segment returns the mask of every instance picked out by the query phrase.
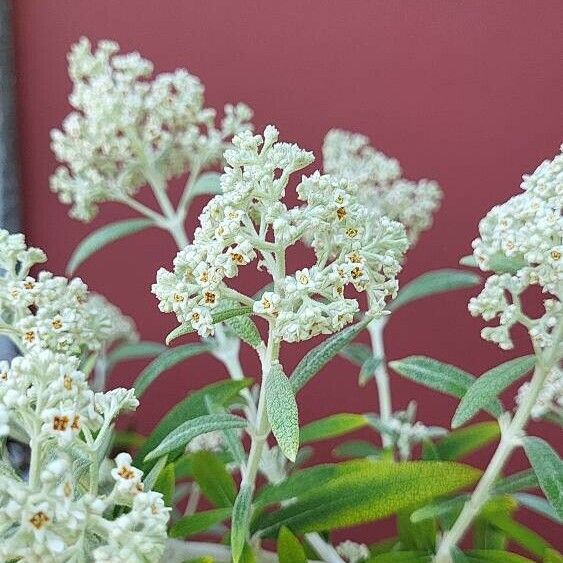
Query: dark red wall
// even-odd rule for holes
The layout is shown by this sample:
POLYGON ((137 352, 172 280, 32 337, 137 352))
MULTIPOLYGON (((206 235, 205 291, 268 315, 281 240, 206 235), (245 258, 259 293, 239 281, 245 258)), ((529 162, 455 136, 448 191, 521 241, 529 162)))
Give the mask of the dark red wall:
MULTIPOLYGON (((324 132, 335 126, 366 133, 381 150, 400 159, 408 176, 436 178, 445 189, 445 201, 433 228, 410 254, 402 278, 404 282, 429 269, 456 266, 460 256, 469 253, 479 220, 490 207, 517 192, 521 175, 557 152, 561 139, 563 77, 561 70, 563 2, 546 0, 454 1, 262 1, 52 0, 18 0, 14 1, 20 134, 25 228, 31 242, 48 250, 51 270, 62 272, 73 246, 96 226, 128 215, 128 210, 106 205, 93 225, 82 225, 67 218, 67 211, 48 190, 48 178, 56 166, 49 149, 49 132, 68 112, 67 96, 70 90, 65 57, 71 43, 84 34, 93 40, 113 38, 126 50, 137 50, 155 62, 158 72, 184 66, 204 80, 209 105, 220 107, 226 102, 243 100, 255 109, 258 129, 271 122, 278 126, 283 138, 319 152, 324 132)), ((386 332, 389 359, 422 353, 458 365, 476 374, 512 356, 479 339, 480 322, 467 315, 469 291, 427 299, 398 312, 386 332)), ((145 339, 161 340, 174 324, 172 317, 160 314, 148 289, 159 266, 169 265, 176 249, 164 233, 154 231, 117 243, 111 251, 98 254, 80 269, 80 276, 135 318, 145 339)), ((373 384, 359 390, 346 362, 337 359, 299 396, 302 422, 338 411, 365 411, 377 404, 373 384)), ((189 389, 224 376, 221 364, 207 357, 190 362, 147 392, 137 417, 141 429, 146 430, 189 389)), ((416 396, 423 421, 447 425, 455 407, 454 401, 397 378, 392 381, 396 407, 416 396)), ((115 384, 131 384, 140 366, 128 366, 115 379, 115 384)), ((556 542, 557 530, 543 521, 531 522, 556 542)), ((295 364, 300 354, 294 346, 283 353, 289 367, 295 364)), ((255 374, 256 363, 248 352, 243 360, 248 374, 255 374)), ((381 537, 382 527, 371 526, 372 536, 381 537)), ((518 455, 513 467, 525 465, 518 455)), ((475 460, 482 464, 488 459, 484 454, 475 460)))

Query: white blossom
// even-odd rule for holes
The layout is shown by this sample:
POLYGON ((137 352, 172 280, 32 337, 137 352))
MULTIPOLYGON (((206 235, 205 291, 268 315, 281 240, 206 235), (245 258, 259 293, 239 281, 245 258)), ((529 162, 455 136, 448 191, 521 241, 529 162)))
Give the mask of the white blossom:
MULTIPOLYGON (((533 407, 531 411, 531 417, 534 419, 540 419, 547 415, 552 414, 561 416, 563 413, 563 370, 556 366, 549 374, 545 381, 533 407)), ((519 404, 523 401, 529 392, 530 387, 530 383, 526 382, 519 388, 515 403, 519 404)))
POLYGON ((83 350, 96 351, 109 346, 117 340, 135 340, 137 336, 133 320, 123 316, 119 309, 99 295, 89 295, 87 287, 78 277, 70 280, 43 270, 35 278, 28 273, 32 266, 47 259, 40 249, 26 247, 23 235, 10 235, 6 230, 0 230, 0 267, 4 270, 0 275, 0 322, 10 327, 17 337, 20 349, 27 350, 37 347, 63 353, 80 354, 83 350))
POLYGON ((395 296, 402 257, 408 245, 403 226, 385 217, 377 217, 358 200, 358 190, 355 184, 316 172, 302 178, 296 189, 299 199, 306 205, 287 209, 285 197, 291 175, 313 162, 313 155, 293 144, 278 142, 278 131, 269 125, 262 136, 244 132, 234 137, 233 147, 224 153, 228 165, 221 179, 223 193, 214 197, 203 210, 192 244, 181 250, 175 258, 173 272, 159 269, 153 291, 159 300, 160 311, 175 313, 180 323, 188 323, 203 336, 213 335, 213 311, 221 301, 237 299, 228 280, 237 276, 241 268, 255 261, 257 267, 266 269, 274 281, 274 288, 257 300, 243 296, 244 304, 252 303, 253 312, 273 322, 275 337, 291 342, 304 340, 319 334, 328 334, 338 331, 351 321, 360 308, 357 299, 345 296, 346 286, 352 286, 357 292, 368 292, 372 315, 383 314, 387 298, 395 296), (317 256, 314 263, 293 273, 286 272, 283 258, 288 248, 308 236, 317 256))
POLYGON ((416 243, 421 232, 431 227, 433 214, 438 210, 442 196, 441 189, 435 181, 425 179, 415 182, 402 178, 402 171, 399 163, 396 159, 388 157, 371 146, 369 139, 365 136, 333 128, 325 137, 323 148, 323 165, 326 172, 353 182, 359 186, 361 201, 372 210, 374 218, 385 217, 403 223, 411 244, 416 243))
POLYGON ((153 64, 136 53, 118 54, 120 46, 110 41, 101 41, 94 52, 85 37, 71 48, 69 56, 69 74, 74 86, 69 102, 75 110, 66 117, 61 130, 52 130, 52 148, 61 164, 51 179, 51 186, 63 203, 71 204, 71 216, 88 222, 96 215, 99 203, 106 201, 122 201, 135 195, 139 188, 155 181, 155 169, 164 180, 186 173, 197 162, 197 167, 208 167, 220 162, 225 143, 231 136, 248 127, 253 112, 244 104, 225 106, 225 115, 219 126, 215 125, 215 110, 204 106, 204 88, 200 80, 183 69, 161 74, 151 79, 153 64))
POLYGON ((482 332, 483 338, 497 343, 501 348, 508 349, 513 346, 510 330, 518 322, 526 326, 534 343, 541 348, 551 345, 551 331, 561 310, 561 296, 563 289, 563 155, 559 154, 551 161, 545 161, 530 176, 525 176, 521 185, 524 192, 493 208, 479 224, 480 237, 473 242, 474 256, 479 267, 484 271, 494 272, 486 282, 481 294, 470 300, 469 309, 473 316, 481 315, 485 321, 498 320, 498 326, 486 327, 482 332), (520 297, 531 286, 536 286, 549 295, 544 300, 545 313, 540 318, 530 319, 522 309, 520 297))
POLYGON ((370 554, 368 547, 364 544, 355 542, 347 540, 336 546, 336 550, 340 556, 350 563, 359 563, 369 558, 370 554))

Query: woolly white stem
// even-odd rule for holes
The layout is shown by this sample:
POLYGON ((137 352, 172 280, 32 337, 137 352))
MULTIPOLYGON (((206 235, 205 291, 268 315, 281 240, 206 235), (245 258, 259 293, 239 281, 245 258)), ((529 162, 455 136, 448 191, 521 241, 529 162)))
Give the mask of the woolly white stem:
MULTIPOLYGON (((389 375, 387 371, 384 345, 383 332, 387 322, 387 317, 381 317, 371 322, 368 326, 368 330, 371 339, 373 358, 380 361, 374 373, 376 384, 378 390, 379 408, 379 414, 381 421, 385 424, 389 423, 392 416, 392 401, 389 380, 389 375)), ((384 447, 388 447, 392 446, 392 441, 389 435, 382 433, 382 442, 384 447)))

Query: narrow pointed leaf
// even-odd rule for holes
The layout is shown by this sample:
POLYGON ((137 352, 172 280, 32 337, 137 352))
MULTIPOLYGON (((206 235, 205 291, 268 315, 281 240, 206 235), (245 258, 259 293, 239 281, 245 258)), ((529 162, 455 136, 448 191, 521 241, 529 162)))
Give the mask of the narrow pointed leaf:
POLYGON ((477 261, 473 255, 467 255, 463 257, 459 260, 459 264, 468 267, 478 267, 477 261))
POLYGON ((277 550, 279 563, 307 563, 307 559, 303 547, 295 535, 286 527, 281 527, 277 539, 277 550))
POLYGON ((293 391, 289 381, 280 366, 277 364, 270 369, 265 382, 266 387, 265 394, 267 415, 274 435, 281 450, 289 460, 294 461, 296 457, 299 446, 299 431, 298 410, 297 405, 293 391))
POLYGON ((262 339, 254 321, 248 315, 237 315, 226 320, 225 323, 241 340, 256 349, 262 344, 262 339))
POLYGON ((173 502, 175 485, 175 475, 173 463, 168 463, 160 472, 153 487, 153 491, 160 492, 163 496, 163 500, 166 506, 172 506, 173 502))
POLYGON ((507 537, 528 551, 535 556, 542 557, 552 546, 534 531, 506 516, 495 515, 494 519, 491 519, 491 523, 497 528, 506 534, 507 537))
POLYGON ((397 518, 397 528, 402 548, 406 550, 434 551, 436 544, 436 533, 437 535, 436 523, 432 518, 417 522, 411 520, 411 514, 409 510, 403 510, 398 513, 397 518))
POLYGON ((243 485, 240 490, 236 498, 233 509, 232 517, 231 540, 231 550, 234 563, 239 563, 248 535, 248 530, 251 513, 252 489, 247 485, 243 485))
POLYGON ((154 358, 166 350, 166 347, 161 343, 146 341, 137 342, 124 343, 113 350, 108 356, 107 365, 108 370, 110 370, 118 363, 122 361, 150 358, 154 358))
POLYGON ((504 363, 486 372, 476 380, 474 382, 463 397, 454 415, 452 422, 452 427, 457 428, 472 418, 482 409, 489 405, 491 401, 496 399, 499 394, 510 385, 528 373, 534 367, 535 361, 535 356, 528 355, 504 363))
POLYGON ((228 472, 220 458, 216 454, 206 451, 200 451, 190 455, 193 477, 198 484, 205 497, 217 507, 224 508, 233 506, 236 496, 236 486, 232 475, 228 472))
POLYGON ((221 188, 220 183, 221 173, 210 171, 201 174, 194 183, 191 189, 190 196, 195 197, 201 195, 216 195, 221 193, 221 188))
POLYGON ((496 495, 507 494, 511 494, 519 491, 538 488, 539 486, 538 480, 533 470, 529 469, 513 474, 498 481, 493 488, 493 493, 496 495))
POLYGON ((80 265, 93 254, 109 244, 118 240, 126 236, 131 235, 154 225, 153 221, 148 219, 129 219, 105 225, 92 233, 82 240, 73 252, 66 269, 69 274, 73 274, 80 265))
POLYGON ((368 345, 359 343, 352 343, 345 346, 340 350, 339 354, 353 363, 361 367, 368 360, 373 357, 371 349, 368 345))
MULTIPOLYGON (((388 363, 392 369, 400 375, 432 389, 458 398, 462 398, 476 379, 474 376, 452 365, 448 364, 423 356, 411 356, 406 358, 388 363)), ((502 408, 500 404, 497 400, 492 400, 487 409, 493 416, 499 416, 502 412, 502 408)))
POLYGON ((466 553, 468 563, 534 563, 534 561, 523 556, 508 552, 504 550, 494 550, 489 549, 485 550, 471 550, 466 553))
POLYGON ((469 497, 469 495, 461 495, 455 497, 430 503, 414 511, 411 515, 411 521, 415 524, 424 520, 436 518, 440 516, 461 510, 464 504, 469 497))
POLYGON ((525 493, 516 493, 514 496, 518 503, 522 506, 532 511, 558 523, 561 524, 562 520, 558 516, 551 504, 545 499, 538 496, 525 493))
POLYGON ((135 466, 142 468, 147 473, 155 462, 144 463, 143 460, 147 453, 154 449, 169 433, 185 421, 208 414, 207 399, 211 398, 215 404, 224 405, 235 398, 243 388, 249 387, 252 379, 234 380, 230 379, 214 383, 190 394, 171 409, 164 417, 150 435, 136 454, 134 460, 135 466))
POLYGON ((396 299, 391 302, 389 306, 390 310, 395 310, 412 301, 425 297, 436 294, 454 290, 472 287, 480 283, 481 277, 475 273, 452 269, 443 269, 426 273, 420 276, 403 287, 399 292, 396 299))
POLYGON ((431 563, 432 557, 425 552, 417 551, 399 551, 395 552, 391 552, 378 554, 371 557, 364 562, 366 563, 431 563))
POLYGON ((377 358, 371 357, 362 365, 358 376, 358 384, 361 386, 365 386, 367 382, 373 379, 375 375, 375 371, 383 360, 381 358, 377 358))
POLYGON ((290 377, 290 382, 295 393, 300 389, 318 373, 332 358, 336 356, 343 347, 351 343, 367 326, 371 319, 367 318, 360 321, 331 336, 306 354, 296 367, 290 377))
POLYGON ((317 420, 309 424, 302 427, 300 432, 301 444, 304 444, 321 440, 338 437, 354 431, 364 427, 368 424, 366 417, 360 414, 346 413, 341 413, 317 420))
POLYGON ((205 531, 230 517, 231 513, 231 507, 208 510, 196 513, 192 515, 182 517, 175 522, 170 529, 169 534, 171 538, 185 538, 205 531))
POLYGON ((167 465, 168 456, 162 456, 157 462, 143 480, 144 489, 148 491, 152 490, 156 482, 159 475, 163 469, 167 465))
POLYGON ((559 519, 563 519, 563 463, 561 459, 548 443, 541 439, 536 437, 528 437, 524 439, 524 448, 527 456, 535 472, 541 488, 547 498, 554 509, 559 519))
POLYGON ((438 442, 434 444, 436 453, 439 459, 444 460, 458 460, 487 445, 496 440, 500 437, 500 431, 497 421, 480 423, 452 432, 438 442))
POLYGON ((262 515, 252 527, 263 536, 275 535, 281 526, 287 526, 295 533, 302 533, 349 527, 384 518, 404 509, 408 509, 429 501, 433 498, 454 492, 473 483, 480 476, 480 471, 465 465, 449 462, 408 462, 396 463, 359 460, 338 465, 343 466, 341 475, 329 480, 319 481, 306 492, 297 497, 296 501, 274 512, 262 515))
MULTIPOLYGON (((240 305, 232 308, 226 309, 212 313, 212 320, 213 324, 226 321, 235 317, 243 315, 250 315, 252 312, 252 308, 248 306, 244 306, 240 305)), ((166 345, 169 345, 173 341, 180 337, 195 331, 191 323, 184 323, 171 331, 166 338, 166 345)))
POLYGON ((210 346, 200 343, 192 343, 167 350, 160 355, 143 370, 135 382, 134 386, 137 397, 140 397, 157 377, 165 371, 189 358, 210 351, 210 346))
POLYGON ((344 458, 351 458, 366 457, 370 456, 379 458, 383 455, 383 451, 369 442, 361 440, 357 440, 355 441, 349 441, 341 444, 334 448, 333 453, 334 456, 344 458))
POLYGON ((229 428, 245 428, 247 423, 245 420, 238 416, 226 414, 220 414, 206 415, 189 420, 185 422, 169 433, 155 449, 145 456, 145 460, 155 459, 163 455, 185 446, 197 436, 218 430, 229 428))

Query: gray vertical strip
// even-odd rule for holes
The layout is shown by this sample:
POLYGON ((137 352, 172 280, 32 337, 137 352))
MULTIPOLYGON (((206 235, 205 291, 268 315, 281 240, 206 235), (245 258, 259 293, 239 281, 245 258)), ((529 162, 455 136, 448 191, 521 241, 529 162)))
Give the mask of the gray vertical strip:
MULTIPOLYGON (((14 48, 12 30, 11 0, 0 0, 0 227, 14 232, 20 230, 20 199, 16 133, 15 75, 14 68, 14 48)), ((13 356, 15 350, 8 339, 2 338, 0 342, 0 359, 7 359, 13 356)))

